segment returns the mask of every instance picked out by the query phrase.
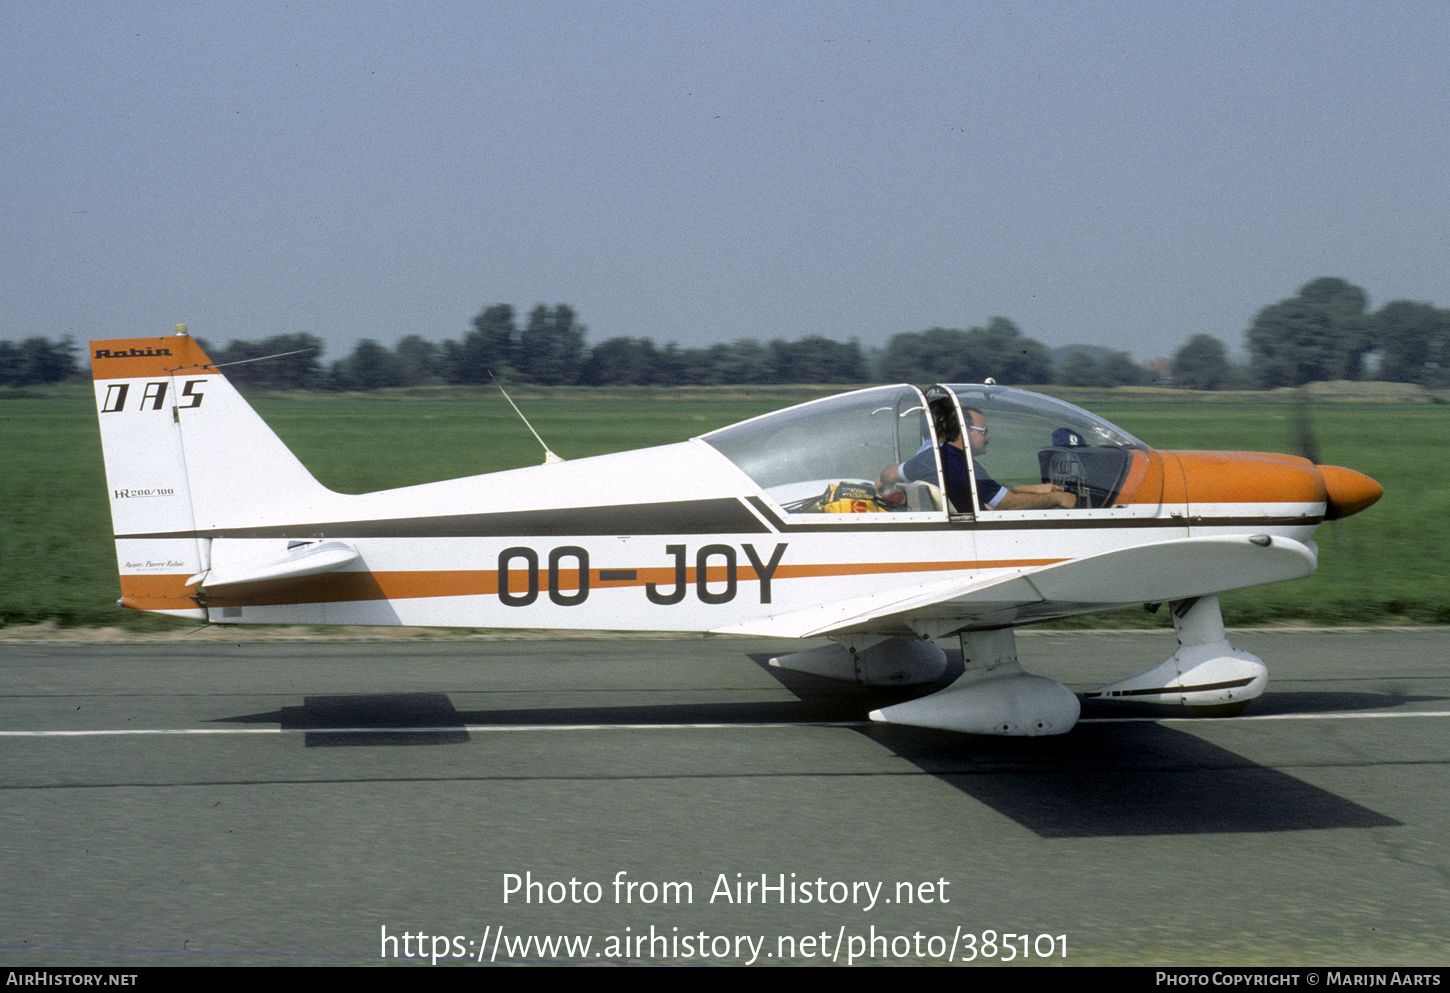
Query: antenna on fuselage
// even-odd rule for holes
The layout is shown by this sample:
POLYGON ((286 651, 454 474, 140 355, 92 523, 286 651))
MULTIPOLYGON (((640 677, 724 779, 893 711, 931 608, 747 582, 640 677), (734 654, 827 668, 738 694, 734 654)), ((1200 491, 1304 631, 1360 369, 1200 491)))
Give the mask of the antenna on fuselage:
POLYGON ((564 459, 552 452, 509 396, 490 369, 490 375, 502 394, 525 424, 544 450, 545 454, 545 465, 565 462, 564 459))

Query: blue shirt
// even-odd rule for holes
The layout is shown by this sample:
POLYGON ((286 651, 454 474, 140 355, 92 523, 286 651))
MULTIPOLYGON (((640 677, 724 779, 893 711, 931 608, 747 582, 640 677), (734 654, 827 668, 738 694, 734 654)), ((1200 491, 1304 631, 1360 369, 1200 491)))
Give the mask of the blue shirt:
MULTIPOLYGON (((943 468, 947 478, 945 489, 950 502, 959 513, 971 505, 966 476, 966 457, 964 451, 953 444, 940 445, 943 468)), ((929 448, 922 451, 898 468, 902 478, 911 481, 924 481, 939 485, 936 470, 936 463, 929 448)), ((974 468, 978 496, 984 508, 991 509, 1008 493, 1007 489, 989 477, 980 463, 976 461, 974 468)))

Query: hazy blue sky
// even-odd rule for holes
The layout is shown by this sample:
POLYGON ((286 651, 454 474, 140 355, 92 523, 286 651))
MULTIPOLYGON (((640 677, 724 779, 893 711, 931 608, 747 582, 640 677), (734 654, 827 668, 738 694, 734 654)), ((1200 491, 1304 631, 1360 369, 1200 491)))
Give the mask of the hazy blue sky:
POLYGON ((970 326, 1002 314, 1048 346, 1086 342, 1129 350, 1141 361, 1169 354, 1193 333, 1210 332, 1237 347, 1254 312, 1318 276, 1341 276, 1367 289, 1374 307, 1400 297, 1450 306, 1450 4, 1438 2, 625 3, 621 2, 315 3, 10 0, 3 39, 3 338, 164 334, 181 320, 212 341, 305 331, 323 337, 334 360, 360 338, 460 338, 486 304, 571 303, 595 341, 624 334, 686 344, 819 334, 878 346, 900 331, 970 326))

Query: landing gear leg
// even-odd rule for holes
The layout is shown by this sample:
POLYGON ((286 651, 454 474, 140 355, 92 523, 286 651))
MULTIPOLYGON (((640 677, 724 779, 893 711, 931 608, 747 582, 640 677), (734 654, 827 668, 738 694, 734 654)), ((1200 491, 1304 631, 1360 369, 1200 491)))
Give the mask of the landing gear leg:
POLYGON ((1009 628, 986 631, 965 631, 960 634, 965 671, 951 686, 937 693, 871 712, 871 720, 979 734, 1029 736, 1064 734, 1074 726, 1080 713, 1080 702, 1070 690, 1053 680, 1025 673, 1017 659, 1014 631, 1009 628))
POLYGON ((1085 694, 1088 699, 1109 699, 1186 705, 1203 716, 1236 716, 1253 699, 1263 694, 1267 685, 1267 668, 1257 656, 1233 648, 1226 638, 1217 595, 1172 602, 1172 617, 1179 646, 1174 655, 1158 666, 1105 685, 1085 694))

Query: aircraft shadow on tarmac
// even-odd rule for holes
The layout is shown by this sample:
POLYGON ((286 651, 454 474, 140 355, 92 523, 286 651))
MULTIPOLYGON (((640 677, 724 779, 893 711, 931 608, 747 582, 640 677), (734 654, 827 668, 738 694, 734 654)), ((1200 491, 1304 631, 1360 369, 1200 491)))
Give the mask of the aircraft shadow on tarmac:
POLYGON ((1045 838, 1212 834, 1396 826, 1400 822, 1277 770, 1263 766, 1184 731, 1147 723, 1139 724, 1081 725, 1064 738, 986 739, 890 727, 869 731, 874 738, 903 758, 1045 838))
MULTIPOLYGON (((893 752, 1044 838, 1206 834, 1397 826, 1400 822, 1284 773, 1261 765, 1188 732, 1145 721, 1128 723, 1080 723, 1069 735, 1039 738, 984 737, 883 724, 864 725, 860 730, 893 752)), ((1289 693, 1254 701, 1256 714, 1334 712, 1380 709, 1414 699, 1375 693, 1289 693)), ((1135 705, 1109 701, 1084 701, 1082 718, 1183 718, 1184 708, 1135 705)), ((804 697, 832 681, 766 666, 767 656, 751 656, 789 690, 804 697)), ((899 694, 902 700, 949 686, 963 671, 960 653, 948 651, 948 669, 939 682, 899 694)))
MULTIPOLYGON (((1066 737, 995 738, 863 722, 868 710, 939 689, 960 674, 960 657, 949 652, 950 667, 940 683, 908 690, 857 687, 765 666, 766 656, 751 657, 795 696, 796 700, 660 705, 459 711, 446 692, 306 697, 301 706, 223 719, 225 723, 279 723, 284 730, 303 731, 307 747, 444 745, 469 742, 468 725, 517 726, 742 723, 845 724, 919 768, 1045 838, 1206 834, 1397 826, 1399 822, 1278 770, 1265 767, 1186 731, 1150 722, 1090 723, 1092 717, 1183 717, 1181 708, 1155 708, 1089 700, 1083 707, 1084 722, 1066 737)), ((1253 714, 1338 712, 1384 708, 1419 698, 1372 693, 1286 693, 1267 695, 1254 703, 1253 714)))
POLYGON ((305 747, 379 746, 406 746, 460 744, 470 741, 465 720, 446 693, 400 693, 305 697, 302 706, 284 707, 276 711, 222 719, 219 723, 261 724, 276 723, 285 731, 303 731, 305 747))

